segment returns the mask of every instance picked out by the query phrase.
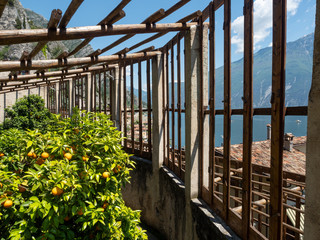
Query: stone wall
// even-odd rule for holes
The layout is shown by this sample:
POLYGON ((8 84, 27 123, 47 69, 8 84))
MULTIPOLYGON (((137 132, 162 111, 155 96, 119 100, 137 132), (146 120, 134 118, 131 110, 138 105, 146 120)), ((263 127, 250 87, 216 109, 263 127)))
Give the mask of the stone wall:
POLYGON ((136 163, 136 167, 131 173, 131 184, 127 184, 123 191, 123 196, 127 205, 136 210, 141 210, 141 218, 143 222, 160 232, 167 239, 181 240, 186 239, 239 239, 221 219, 213 213, 203 201, 199 199, 192 199, 190 204, 186 204, 185 191, 185 184, 164 166, 159 169, 159 178, 153 172, 152 162, 136 157, 131 157, 136 163), (187 221, 192 220, 193 231, 186 231, 187 221), (185 208, 191 206, 192 219, 188 219, 188 215, 185 208), (159 194, 157 194, 156 188, 159 188, 159 194))

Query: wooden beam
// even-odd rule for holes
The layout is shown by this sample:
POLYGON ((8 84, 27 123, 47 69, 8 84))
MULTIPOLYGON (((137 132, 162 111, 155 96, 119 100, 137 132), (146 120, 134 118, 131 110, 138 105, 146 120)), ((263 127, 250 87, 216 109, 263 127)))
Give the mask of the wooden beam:
POLYGON ((224 0, 224 22, 223 26, 224 32, 224 114, 223 137, 223 198, 223 208, 222 215, 227 222, 229 218, 230 198, 230 159, 231 137, 231 0, 224 0))
MULTIPOLYGON (((150 23, 152 20, 152 23, 158 22, 171 14, 183 6, 188 2, 191 0, 182 0, 176 4, 162 14, 161 13, 158 17, 157 15, 157 19, 151 19, 155 17, 152 17, 155 13, 150 16, 145 20, 141 23, 144 23, 148 21, 150 23)), ((102 53, 103 53, 111 49, 129 39, 133 37, 136 34, 130 34, 125 36, 124 36, 116 41, 112 44, 102 49, 102 53)), ((132 50, 134 49, 130 49, 130 51, 132 50)), ((161 10, 160 8, 159 12, 161 10)), ((163 36, 165 34, 164 32, 163 36)))
POLYGON ((87 38, 81 42, 75 49, 70 52, 68 56, 71 56, 77 53, 78 52, 90 42, 93 38, 87 38))
POLYGON ((118 14, 107 23, 110 25, 111 25, 117 22, 126 16, 125 12, 122 10, 121 10, 118 14))
POLYGON ((86 64, 111 63, 119 62, 117 61, 122 60, 131 60, 143 58, 157 56, 155 55, 161 53, 158 51, 152 51, 154 52, 138 53, 128 54, 124 57, 118 56, 120 55, 101 56, 93 58, 89 57, 77 58, 68 59, 65 61, 61 61, 57 59, 45 60, 40 60, 28 61, 27 65, 23 62, 17 61, 8 61, 0 62, 0 72, 12 70, 29 70, 61 67, 66 67, 86 64))
POLYGON ((272 106, 271 119, 272 130, 271 135, 271 163, 270 186, 270 240, 282 239, 283 227, 282 229, 283 219, 283 154, 285 107, 285 73, 286 51, 286 13, 287 9, 286 4, 286 0, 273 0, 273 32, 272 75, 272 91, 271 102, 272 106))
POLYGON ((0 0, 0 17, 1 17, 4 10, 7 4, 8 0, 0 0))
POLYGON ((162 8, 160 9, 151 15, 141 23, 144 24, 151 24, 157 22, 160 17, 162 17, 165 13, 164 9, 162 8))
POLYGON ((62 76, 67 76, 73 74, 79 74, 87 72, 97 71, 107 69, 112 69, 117 65, 108 65, 107 67, 103 66, 96 66, 87 68, 83 68, 73 69, 65 71, 64 70, 60 71, 55 71, 49 72, 39 71, 38 73, 25 75, 21 75, 9 77, 0 77, 0 82, 11 82, 28 81, 34 79, 42 78, 46 78, 62 76))
POLYGON ((242 239, 248 239, 250 231, 251 223, 251 209, 252 195, 251 193, 252 189, 251 185, 252 175, 252 152, 253 130, 253 0, 244 0, 244 60, 244 71, 243 102, 243 172, 243 185, 242 204, 241 208, 242 214, 242 221, 243 225, 242 230, 242 239))
POLYGON ((26 61, 28 59, 29 53, 28 51, 24 50, 20 58, 20 61, 26 61))
POLYGON ((171 14, 179 9, 189 2, 191 1, 189 0, 182 0, 180 1, 167 10, 166 10, 164 15, 159 18, 158 21, 160 21, 171 14))
POLYGON ((185 23, 189 21, 199 17, 202 16, 202 12, 199 10, 197 11, 196 11, 183 18, 178 21, 178 22, 183 23, 185 23))
POLYGON ((100 50, 102 49, 98 49, 92 53, 86 56, 89 57, 94 57, 100 55, 102 51, 100 50))
POLYGON ((121 1, 119 5, 108 15, 103 20, 98 23, 98 25, 103 25, 110 24, 110 22, 117 14, 118 16, 118 13, 132 0, 125 0, 121 1))
POLYGON ((58 57, 57 55, 57 59, 63 59, 67 57, 68 55, 68 51, 64 51, 60 53, 58 57))
POLYGON ((147 24, 139 24, 117 25, 101 27, 102 26, 97 26, 77 27, 64 29, 57 29, 57 31, 51 31, 47 29, 37 29, 29 30, 31 29, 13 30, 2 30, 0 33, 0 45, 6 45, 22 43, 45 41, 53 41, 68 40, 85 38, 116 35, 129 34, 147 33, 160 32, 182 31, 187 30, 193 25, 196 25, 196 23, 188 23, 184 24, 178 23, 170 23, 166 24, 159 24, 151 26, 147 24))
POLYGON ((151 46, 149 47, 139 51, 137 52, 149 52, 154 50, 155 48, 155 46, 151 46))
MULTIPOLYGON (((48 31, 52 31, 52 32, 56 31, 56 28, 60 20, 62 15, 62 11, 58 9, 54 9, 51 14, 50 21, 49 19, 48 26, 48 31)), ((37 55, 40 51, 48 42, 49 41, 38 41, 38 43, 30 53, 28 57, 26 58, 31 59, 37 55)), ((11 44, 13 43, 9 43, 7 44, 11 44)))
POLYGON ((76 12, 80 6, 83 2, 85 0, 72 0, 72 1, 69 5, 61 20, 59 24, 59 28, 65 28, 68 24, 70 21, 72 17, 76 12))

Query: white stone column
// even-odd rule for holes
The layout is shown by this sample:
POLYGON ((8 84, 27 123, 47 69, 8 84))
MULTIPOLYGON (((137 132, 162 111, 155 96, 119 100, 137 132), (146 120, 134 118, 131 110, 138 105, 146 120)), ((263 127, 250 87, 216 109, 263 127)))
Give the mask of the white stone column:
POLYGON ((304 239, 313 240, 319 239, 320 233, 320 192, 319 190, 320 176, 319 172, 320 166, 320 115, 319 107, 320 109, 320 0, 317 0, 316 7, 317 10, 316 15, 316 26, 314 36, 314 50, 312 83, 309 95, 308 114, 307 140, 306 155, 306 199, 304 239))

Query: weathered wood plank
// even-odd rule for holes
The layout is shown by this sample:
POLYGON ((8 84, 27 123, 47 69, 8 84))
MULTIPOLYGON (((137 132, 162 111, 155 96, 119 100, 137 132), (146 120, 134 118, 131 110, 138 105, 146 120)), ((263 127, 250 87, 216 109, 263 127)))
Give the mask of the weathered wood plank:
POLYGON ((251 187, 251 180, 252 168, 251 164, 252 160, 252 152, 253 130, 253 0, 244 0, 244 68, 243 105, 243 151, 243 183, 242 206, 240 206, 242 211, 242 239, 248 239, 249 237, 251 221, 251 204, 252 200, 251 187))
POLYGON ((272 93, 271 102, 272 106, 271 117, 272 132, 271 133, 271 155, 270 200, 270 240, 281 239, 283 230, 282 228, 283 210, 282 204, 283 200, 283 154, 285 107, 285 73, 286 51, 286 0, 273 0, 273 43, 272 66, 272 93))

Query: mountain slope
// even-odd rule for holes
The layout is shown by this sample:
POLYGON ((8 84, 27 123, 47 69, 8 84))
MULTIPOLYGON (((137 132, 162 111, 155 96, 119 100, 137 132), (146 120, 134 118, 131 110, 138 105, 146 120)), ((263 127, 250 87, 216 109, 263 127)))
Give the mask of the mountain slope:
MULTIPOLYGON (((9 30, 18 29, 25 29, 46 28, 49 21, 42 16, 32 11, 33 10, 26 9, 22 6, 19 0, 10 0, 7 5, 0 19, 0 30, 3 29, 9 30)), ((36 55, 34 59, 49 59, 54 58, 64 51, 68 51, 71 52, 77 45, 81 43, 81 40, 70 40, 64 41, 51 42, 47 44, 46 55, 41 51, 36 55)), ((37 43, 29 43, 25 44, 17 44, 9 46, 0 46, 0 60, 19 60, 23 51, 31 52, 34 47, 37 43)), ((85 56, 93 52, 92 46, 88 45, 85 47, 74 56, 77 57, 85 56)))
MULTIPOLYGON (((313 50, 313 44, 314 34, 310 34, 293 42, 289 42, 287 45, 286 68, 286 106, 306 106, 308 103, 308 95, 311 84, 312 72, 313 50)), ((272 72, 272 48, 268 47, 260 50, 254 56, 253 77, 254 107, 270 107, 272 72)), ((243 59, 239 60, 239 61, 232 63, 231 72, 232 83, 231 90, 232 91, 231 98, 232 108, 243 108, 243 103, 241 99, 243 95, 243 59)), ((217 108, 222 108, 223 92, 223 67, 216 69, 216 100, 217 108)))

